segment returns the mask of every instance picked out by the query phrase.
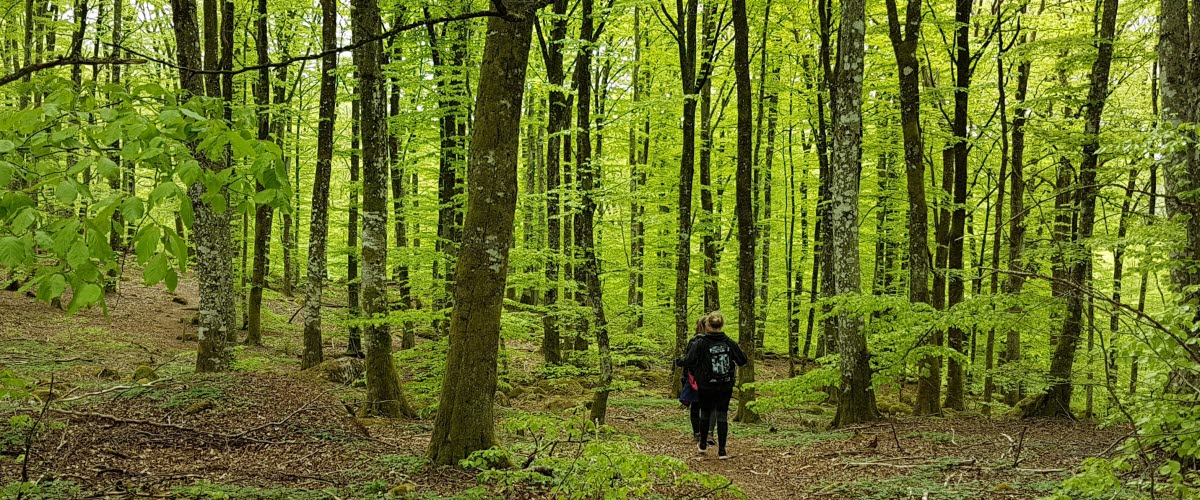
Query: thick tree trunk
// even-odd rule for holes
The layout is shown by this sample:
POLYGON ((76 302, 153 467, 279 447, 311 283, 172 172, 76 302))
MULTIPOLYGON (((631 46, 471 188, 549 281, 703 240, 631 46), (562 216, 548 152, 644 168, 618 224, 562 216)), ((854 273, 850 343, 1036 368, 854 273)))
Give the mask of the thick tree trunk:
POLYGON ((380 32, 378 0, 353 0, 351 22, 354 44, 362 43, 353 50, 360 91, 363 175, 362 284, 362 308, 369 321, 364 330, 366 353, 367 406, 363 413, 389 417, 413 414, 402 391, 392 358, 392 336, 385 318, 389 308, 387 296, 387 192, 388 186, 386 105, 379 63, 382 56, 382 43, 378 41, 365 42, 380 32))
MULTIPOLYGON (((203 183, 197 182, 188 189, 194 210, 193 237, 197 251, 196 272, 199 283, 200 298, 198 335, 199 343, 196 364, 196 372, 213 372, 227 370, 232 362, 235 339, 232 264, 232 250, 228 211, 219 212, 209 203, 202 200, 207 190, 203 183)), ((172 8, 178 65, 184 68, 196 68, 201 66, 200 45, 194 0, 172 0, 172 8)), ((205 96, 204 85, 200 74, 182 68, 180 72, 180 87, 186 96, 205 96)), ((222 169, 220 162, 210 160, 206 154, 197 154, 192 143, 193 154, 204 170, 214 174, 222 169)), ((217 195, 227 199, 228 193, 223 188, 217 195)))
MULTIPOLYGON (((1161 72, 1161 119, 1186 145, 1163 154, 1162 161, 1166 195, 1164 199, 1167 217, 1181 221, 1185 229, 1185 242, 1172 252, 1171 281, 1177 293, 1181 294, 1185 303, 1200 315, 1197 305, 1200 300, 1200 238, 1200 195, 1196 192, 1200 184, 1200 151, 1194 126, 1200 119, 1200 67, 1196 60, 1200 50, 1200 2, 1185 0, 1162 0, 1158 50, 1161 72)), ((1200 336, 1194 317, 1191 325, 1185 325, 1191 337, 1200 336)), ((1189 348, 1195 355, 1197 348, 1193 345, 1189 348)))
POLYGON ((753 209, 754 195, 752 191, 753 177, 753 135, 752 92, 750 76, 749 31, 745 0, 732 0, 732 16, 734 31, 734 65, 736 89, 737 122, 736 214, 739 246, 738 259, 738 320, 739 344, 749 360, 748 364, 738 370, 739 399, 736 419, 741 422, 753 422, 759 419, 758 415, 747 405, 755 400, 755 391, 751 385, 755 379, 756 338, 755 303, 755 249, 757 238, 753 209))
MULTIPOLYGON (((271 235, 273 223, 273 208, 267 203, 256 203, 252 274, 249 294, 248 315, 248 326, 246 343, 250 345, 262 345, 261 316, 263 294, 266 278, 270 273, 268 261, 271 245, 271 235)), ((270 95, 270 69, 264 66, 258 73, 258 77, 254 87, 254 98, 257 109, 258 125, 258 141, 269 141, 271 132, 270 95)), ((256 48, 257 62, 261 65, 269 63, 268 44, 267 0, 257 0, 256 21, 256 48)), ((268 188, 256 180, 256 192, 261 192, 268 188)))
POLYGON ((489 18, 481 70, 468 174, 471 186, 455 282, 472 284, 455 288, 455 303, 450 322, 450 345, 439 405, 428 455, 435 464, 454 465, 474 451, 488 449, 498 444, 495 436, 493 410, 503 297, 506 283, 509 251, 512 242, 517 198, 517 169, 521 112, 533 14, 528 12, 511 22, 497 17, 489 18))
POLYGON ((1098 55, 1092 67, 1088 97, 1085 113, 1085 141, 1082 148, 1082 157, 1076 189, 1079 209, 1078 227, 1072 236, 1073 255, 1078 255, 1069 264, 1069 289, 1066 294, 1067 310, 1062 332, 1054 351, 1049 374, 1051 384, 1046 393, 1025 408, 1024 416, 1061 417, 1073 418, 1070 406, 1074 386, 1071 380, 1076 348, 1081 335, 1085 302, 1090 297, 1091 249, 1089 240, 1093 233, 1097 192, 1096 177, 1099 161, 1099 136, 1103 111, 1107 98, 1118 5, 1117 0, 1104 0, 1097 43, 1098 55))
MULTIPOLYGON (((833 78, 834 95, 832 113, 831 185, 830 214, 830 246, 835 255, 832 277, 837 296, 844 298, 861 293, 859 260, 858 213, 862 144, 862 91, 865 57, 864 50, 865 26, 864 0, 843 0, 841 7, 840 35, 838 42, 837 64, 833 78)), ((836 317, 837 331, 836 349, 840 357, 841 387, 839 392, 837 412, 832 423, 834 428, 879 419, 871 379, 870 360, 861 318, 852 313, 843 312, 836 317)))
POLYGON ((309 238, 307 282, 305 305, 304 344, 301 368, 306 369, 318 364, 323 360, 321 305, 327 271, 326 249, 328 233, 328 219, 330 179, 334 146, 334 129, 336 117, 336 55, 330 51, 337 45, 337 0, 322 0, 322 49, 330 52, 322 58, 321 67, 320 100, 317 147, 317 161, 313 189, 309 238))
MULTIPOLYGON (((906 6, 904 28, 902 33, 896 0, 887 0, 890 36, 897 63, 900 92, 901 128, 903 132, 905 168, 907 185, 909 246, 908 250, 909 272, 909 301, 915 306, 930 303, 929 285, 930 259, 928 245, 928 206, 925 190, 924 144, 920 118, 920 61, 917 54, 921 30, 921 4, 919 0, 910 0, 906 6)), ((918 393, 914 413, 918 415, 932 415, 940 413, 939 403, 940 387, 940 357, 925 354, 918 362, 918 393)), ((926 345, 933 345, 931 333, 929 338, 922 341, 926 345)))

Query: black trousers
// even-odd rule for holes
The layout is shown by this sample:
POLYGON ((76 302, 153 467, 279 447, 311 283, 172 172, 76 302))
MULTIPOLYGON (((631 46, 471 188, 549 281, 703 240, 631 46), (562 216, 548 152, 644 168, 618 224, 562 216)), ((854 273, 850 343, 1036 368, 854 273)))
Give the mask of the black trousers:
POLYGON ((702 418, 709 417, 717 417, 717 421, 724 421, 729 409, 730 402, 733 394, 733 385, 727 386, 701 387, 699 404, 702 412, 702 418))

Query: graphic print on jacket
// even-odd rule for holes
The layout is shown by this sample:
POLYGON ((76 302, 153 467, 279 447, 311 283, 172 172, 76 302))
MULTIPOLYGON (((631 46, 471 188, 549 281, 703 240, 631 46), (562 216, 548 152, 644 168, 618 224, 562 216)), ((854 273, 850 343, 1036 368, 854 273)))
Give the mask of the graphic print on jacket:
POLYGON ((709 382, 719 384, 731 383, 733 381, 734 367, 730 346, 725 342, 715 342, 708 345, 709 371, 709 382))

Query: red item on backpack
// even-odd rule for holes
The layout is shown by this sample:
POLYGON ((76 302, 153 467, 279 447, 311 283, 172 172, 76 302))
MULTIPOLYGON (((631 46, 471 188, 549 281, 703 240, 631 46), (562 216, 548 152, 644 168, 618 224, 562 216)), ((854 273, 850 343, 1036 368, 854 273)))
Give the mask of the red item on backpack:
POLYGON ((697 390, 699 389, 698 384, 694 377, 693 377, 691 373, 687 373, 687 381, 689 385, 693 390, 697 390))

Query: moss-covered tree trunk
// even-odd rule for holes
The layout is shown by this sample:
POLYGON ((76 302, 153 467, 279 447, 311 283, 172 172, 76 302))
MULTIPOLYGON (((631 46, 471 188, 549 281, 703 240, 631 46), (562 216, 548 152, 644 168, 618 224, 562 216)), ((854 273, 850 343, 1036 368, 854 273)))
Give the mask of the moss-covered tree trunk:
POLYGON ((382 41, 368 41, 380 32, 378 0, 353 0, 351 22, 354 43, 361 44, 352 51, 359 81, 361 117, 363 180, 362 275, 361 284, 363 312, 368 322, 363 331, 366 348, 367 407, 365 413, 390 417, 413 414, 403 393, 392 357, 392 336, 386 318, 389 308, 386 285, 387 275, 387 255, 388 185, 386 104, 379 64, 382 57, 382 41))
MULTIPOLYGON (((261 309, 266 278, 269 274, 269 255, 271 247, 271 235, 273 223, 273 209, 268 203, 256 203, 252 272, 249 295, 247 332, 246 343, 252 345, 261 345, 261 309)), ((253 90, 255 104, 257 108, 258 128, 258 140, 263 141, 270 140, 271 124, 269 108, 270 90, 270 68, 264 67, 258 71, 258 77, 253 90)), ((258 0, 257 4, 255 28, 256 32, 256 52, 258 65, 269 64, 268 44, 267 0, 258 0)), ((256 191, 260 192, 267 188, 260 180, 256 180, 256 191)))
MULTIPOLYGON (((858 213, 862 144, 862 87, 865 58, 864 49, 865 25, 864 0, 844 0, 841 4, 840 36, 838 41, 837 64, 833 75, 832 140, 831 157, 830 242, 834 256, 832 278, 837 296, 844 298, 861 293, 859 258, 858 213)), ((839 392, 837 412, 831 424, 835 427, 879 419, 872 385, 870 363, 862 319, 852 312, 843 312, 836 317, 837 332, 836 349, 840 357, 841 387, 839 392)))
POLYGON ((480 75, 474 129, 468 161, 469 194, 455 281, 470 286, 456 286, 450 325, 450 348, 428 455, 435 464, 453 465, 473 452, 497 445, 493 414, 502 306, 507 278, 509 250, 512 244, 517 195, 517 171, 521 110, 532 27, 532 12, 523 12, 513 19, 489 18, 480 75))
MULTIPOLYGON (((217 212, 209 201, 204 200, 207 187, 199 181, 188 188, 194 214, 193 237, 197 251, 195 272, 199 283, 200 299, 196 372, 224 371, 228 369, 233 357, 234 329, 234 294, 232 270, 232 245, 228 211, 217 212)), ((201 56, 195 0, 171 0, 178 65, 184 68, 201 68, 201 56)), ((180 73, 180 87, 185 97, 206 95, 203 79, 199 73, 183 69, 180 73)), ((215 174, 222 169, 221 163, 210 159, 206 154, 197 154, 192 143, 193 154, 206 173, 215 174)), ((227 199, 228 193, 223 189, 213 195, 227 199)), ((220 89, 208 89, 212 96, 220 96, 220 89)))
MULTIPOLYGON (((313 187, 308 255, 308 279, 305 302, 304 345, 301 368, 305 369, 319 364, 323 360, 322 343, 321 303, 327 271, 328 204, 334 140, 334 128, 336 116, 336 55, 331 52, 322 57, 316 170, 313 187)), ((334 48, 337 42, 336 24, 337 18, 337 0, 321 0, 322 20, 322 49, 328 51, 334 48)))
POLYGON ((757 352, 755 338, 756 319, 755 314, 755 249, 757 238, 754 216, 753 169, 753 131, 752 92, 750 76, 749 33, 746 0, 733 0, 732 13, 734 32, 734 63, 737 111, 737 164, 735 177, 737 229, 739 242, 738 261, 738 325, 739 345, 749 359, 749 363, 738 370, 739 401, 736 419, 742 422, 755 422, 759 417, 746 405, 754 399, 754 390, 751 385, 755 379, 755 360, 757 352))

